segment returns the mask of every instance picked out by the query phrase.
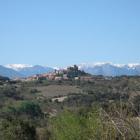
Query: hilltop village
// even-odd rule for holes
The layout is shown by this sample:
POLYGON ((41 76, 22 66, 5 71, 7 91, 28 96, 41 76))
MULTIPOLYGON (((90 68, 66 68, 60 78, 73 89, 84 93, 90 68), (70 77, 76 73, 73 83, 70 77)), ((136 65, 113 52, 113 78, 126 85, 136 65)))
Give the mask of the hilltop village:
POLYGON ((79 70, 77 65, 73 65, 75 66, 69 67, 66 69, 54 70, 54 72, 41 74, 37 74, 26 78, 23 78, 22 81, 27 81, 42 80, 54 80, 58 81, 65 80, 70 80, 72 79, 77 80, 92 81, 93 79, 93 77, 89 74, 88 74, 83 71, 79 70))

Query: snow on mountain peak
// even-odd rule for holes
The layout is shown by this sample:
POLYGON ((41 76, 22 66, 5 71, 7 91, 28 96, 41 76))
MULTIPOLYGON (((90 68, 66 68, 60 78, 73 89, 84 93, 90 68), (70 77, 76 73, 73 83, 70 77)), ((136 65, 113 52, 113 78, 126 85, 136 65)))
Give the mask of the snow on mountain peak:
POLYGON ((98 62, 96 63, 82 63, 79 65, 79 69, 81 67, 91 67, 100 66, 109 65, 121 68, 127 66, 129 68, 134 68, 138 66, 140 66, 140 63, 136 63, 122 64, 116 64, 109 62, 98 62))
POLYGON ((100 67, 106 65, 119 66, 119 65, 111 63, 112 62, 99 62, 95 63, 81 63, 79 66, 79 68, 84 68, 82 67, 86 68, 91 67, 96 67, 96 66, 100 67))
POLYGON ((9 64, 5 65, 5 67, 10 68, 17 71, 24 68, 28 67, 32 67, 32 65, 26 64, 9 64))
POLYGON ((128 67, 133 68, 140 65, 139 63, 134 63, 132 64, 128 64, 128 67))

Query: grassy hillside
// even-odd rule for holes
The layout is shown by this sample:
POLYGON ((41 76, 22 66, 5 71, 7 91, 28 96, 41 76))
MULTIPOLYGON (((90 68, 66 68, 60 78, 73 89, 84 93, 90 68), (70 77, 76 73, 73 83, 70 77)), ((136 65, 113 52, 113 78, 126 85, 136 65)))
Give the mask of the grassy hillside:
POLYGON ((140 102, 140 77, 128 77, 124 76, 111 78, 112 77, 106 77, 96 76, 93 81, 74 80, 60 81, 51 81, 43 80, 26 82, 16 81, 5 81, 1 80, 0 89, 0 136, 1 140, 70 140, 139 140, 140 135, 140 112, 139 108, 140 102))

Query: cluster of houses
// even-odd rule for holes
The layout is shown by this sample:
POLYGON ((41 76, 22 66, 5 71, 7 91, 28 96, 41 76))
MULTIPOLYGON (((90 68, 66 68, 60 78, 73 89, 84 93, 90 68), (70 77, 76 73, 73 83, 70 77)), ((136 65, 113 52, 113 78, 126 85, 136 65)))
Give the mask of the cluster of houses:
POLYGON ((24 81, 28 81, 41 80, 54 80, 59 81, 64 80, 68 80, 72 79, 77 80, 92 81, 94 80, 92 76, 87 74, 83 71, 81 71, 77 68, 79 67, 75 65, 72 67, 68 67, 67 69, 55 70, 54 72, 43 74, 37 74, 35 75, 24 79, 24 81))
POLYGON ((33 76, 29 77, 26 78, 27 81, 40 80, 68 80, 67 76, 66 75, 60 76, 56 73, 54 71, 53 73, 41 74, 37 74, 33 76))

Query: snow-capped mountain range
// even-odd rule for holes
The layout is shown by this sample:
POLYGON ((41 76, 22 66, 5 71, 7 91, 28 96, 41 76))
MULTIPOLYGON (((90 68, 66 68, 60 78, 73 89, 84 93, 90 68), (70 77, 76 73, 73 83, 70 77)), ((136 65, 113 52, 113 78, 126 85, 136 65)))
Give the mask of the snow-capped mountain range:
POLYGON ((7 64, 9 65, 0 66, 0 75, 2 76, 6 76, 10 78, 25 77, 27 77, 32 76, 36 74, 40 74, 52 72, 54 71, 54 69, 50 67, 37 65, 33 66, 34 65, 20 64, 7 64))
POLYGON ((9 64, 4 67, 10 68, 16 71, 25 77, 31 76, 36 74, 40 74, 52 72, 54 71, 54 69, 50 67, 38 65, 32 66, 34 65, 22 64, 11 64, 9 65, 9 64))
MULTIPOLYGON (((83 63, 79 65, 78 64, 79 69, 91 74, 95 75, 112 76, 130 75, 140 75, 140 63, 138 64, 122 64, 104 63, 83 63)), ((21 77, 26 77, 31 76, 37 74, 41 74, 51 72, 53 72, 55 68, 50 67, 46 66, 37 65, 33 66, 34 65, 20 64, 7 64, 9 65, 0 66, 0 75, 2 76, 6 76, 10 78, 21 77)))
POLYGON ((140 64, 121 64, 105 63, 96 63, 90 64, 84 63, 80 65, 79 64, 79 69, 83 70, 88 73, 95 75, 113 76, 130 75, 128 76, 133 75, 140 75, 140 64))

